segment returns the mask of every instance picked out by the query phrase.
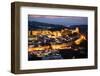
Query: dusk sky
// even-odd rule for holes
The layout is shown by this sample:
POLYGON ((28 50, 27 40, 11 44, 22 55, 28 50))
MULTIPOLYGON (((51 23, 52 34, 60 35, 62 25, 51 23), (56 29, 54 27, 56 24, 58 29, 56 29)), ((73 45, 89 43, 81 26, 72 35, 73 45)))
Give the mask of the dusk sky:
POLYGON ((74 25, 87 25, 88 23, 88 18, 86 17, 82 17, 68 16, 52 16, 38 15, 28 15, 28 20, 31 21, 35 21, 47 23, 54 24, 67 25, 65 26, 69 25, 67 26, 74 25))

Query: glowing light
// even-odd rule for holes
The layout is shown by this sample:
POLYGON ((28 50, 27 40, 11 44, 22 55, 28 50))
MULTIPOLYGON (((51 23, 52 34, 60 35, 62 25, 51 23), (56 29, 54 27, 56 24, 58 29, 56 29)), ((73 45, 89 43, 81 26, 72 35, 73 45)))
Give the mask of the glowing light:
POLYGON ((78 45, 84 40, 86 40, 85 36, 83 35, 81 35, 80 38, 75 41, 75 44, 78 45))

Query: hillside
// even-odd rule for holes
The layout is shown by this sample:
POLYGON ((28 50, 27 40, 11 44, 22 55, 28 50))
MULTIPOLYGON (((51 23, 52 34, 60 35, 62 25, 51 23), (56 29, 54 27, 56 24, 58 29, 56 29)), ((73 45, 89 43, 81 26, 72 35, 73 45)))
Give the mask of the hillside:
POLYGON ((58 30, 66 28, 68 28, 68 27, 61 25, 52 24, 39 22, 33 21, 28 21, 28 27, 29 25, 28 29, 30 30, 43 29, 54 30, 58 30))

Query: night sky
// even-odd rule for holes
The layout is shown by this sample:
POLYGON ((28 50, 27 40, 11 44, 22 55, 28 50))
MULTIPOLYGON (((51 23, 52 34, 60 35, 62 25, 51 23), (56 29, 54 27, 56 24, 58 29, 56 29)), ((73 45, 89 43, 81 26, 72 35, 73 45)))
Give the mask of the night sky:
POLYGON ((88 18, 86 17, 82 17, 68 16, 52 16, 48 15, 50 16, 40 15, 28 15, 28 20, 30 21, 34 21, 46 23, 54 24, 67 25, 65 26, 76 25, 87 25, 88 23, 88 18))

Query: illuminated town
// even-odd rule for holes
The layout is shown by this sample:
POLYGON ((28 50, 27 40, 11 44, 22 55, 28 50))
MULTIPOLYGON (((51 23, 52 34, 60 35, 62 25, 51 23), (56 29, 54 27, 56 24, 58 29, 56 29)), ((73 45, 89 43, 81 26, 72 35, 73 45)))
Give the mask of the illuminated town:
POLYGON ((80 45, 82 41, 86 40, 86 37, 79 32, 79 28, 77 26, 76 29, 69 30, 67 29, 63 29, 59 31, 42 30, 37 30, 29 31, 28 34, 29 38, 28 36, 29 45, 28 52, 29 52, 36 55, 38 57, 42 57, 48 55, 53 52, 57 52, 58 50, 58 52, 63 49, 72 49, 75 51, 76 51, 80 48, 76 49, 73 49, 72 47, 72 45, 80 45))

